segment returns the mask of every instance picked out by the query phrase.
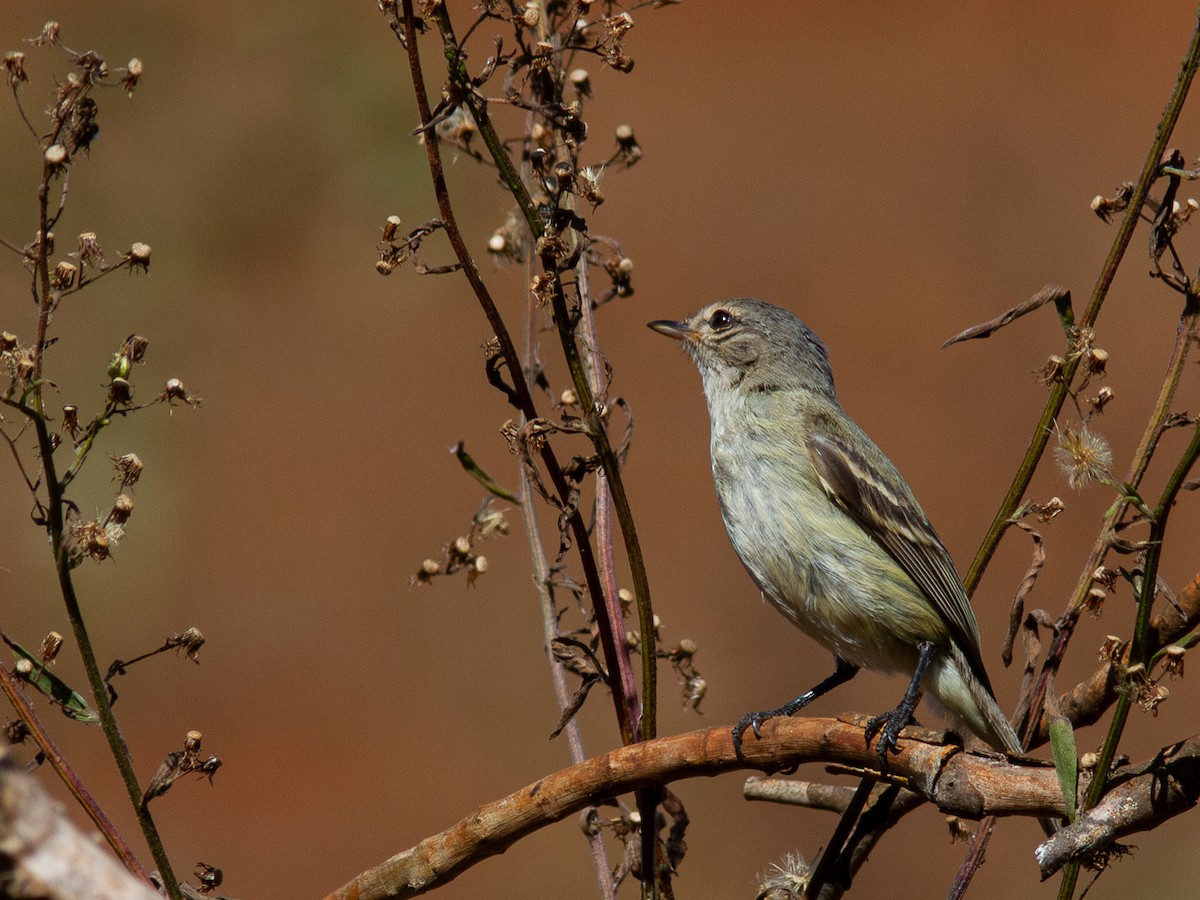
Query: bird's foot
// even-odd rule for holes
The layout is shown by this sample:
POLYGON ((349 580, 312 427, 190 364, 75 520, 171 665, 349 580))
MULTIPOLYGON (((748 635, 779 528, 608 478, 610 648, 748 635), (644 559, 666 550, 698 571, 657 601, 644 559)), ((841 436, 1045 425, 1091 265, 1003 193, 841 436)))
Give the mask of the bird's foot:
POLYGON ((887 757, 889 752, 899 753, 898 736, 902 729, 912 721, 912 715, 916 702, 910 703, 906 697, 895 709, 870 719, 865 728, 865 737, 868 747, 875 735, 879 735, 876 750, 882 772, 887 770, 887 757))

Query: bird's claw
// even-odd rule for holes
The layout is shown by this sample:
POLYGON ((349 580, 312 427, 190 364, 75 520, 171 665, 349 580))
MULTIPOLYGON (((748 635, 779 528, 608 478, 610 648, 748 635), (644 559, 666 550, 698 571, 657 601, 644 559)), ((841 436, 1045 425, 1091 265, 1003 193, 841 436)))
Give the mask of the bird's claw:
POLYGON ((869 719, 864 730, 866 743, 868 747, 877 733, 879 737, 876 749, 882 770, 886 770, 888 753, 899 753, 898 737, 900 732, 908 723, 911 717, 911 711, 904 708, 904 704, 887 713, 869 719))

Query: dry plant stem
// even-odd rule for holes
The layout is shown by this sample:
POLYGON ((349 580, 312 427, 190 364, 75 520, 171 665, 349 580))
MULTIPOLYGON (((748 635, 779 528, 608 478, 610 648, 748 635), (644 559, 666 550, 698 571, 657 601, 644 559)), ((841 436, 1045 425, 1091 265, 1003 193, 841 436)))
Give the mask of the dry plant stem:
MULTIPOLYGON (((556 610, 548 586, 549 576, 545 551, 539 536, 528 474, 523 466, 518 466, 521 512, 535 574, 535 583, 540 602, 544 631, 544 640, 556 699, 560 711, 566 709, 571 700, 571 693, 566 682, 564 667, 553 657, 553 641, 558 635, 556 610)), ((585 833, 596 874, 601 896, 605 900, 615 900, 616 890, 604 845, 602 833, 589 829, 585 833)), ((584 758, 584 749, 577 719, 573 717, 564 728, 572 761, 579 764, 584 758)))
MULTIPOLYGON (((510 373, 521 412, 528 421, 539 418, 525 378, 519 377, 520 359, 507 328, 479 272, 457 225, 444 175, 439 146, 435 136, 431 135, 424 141, 440 213, 448 237, 465 274, 491 325, 510 373)), ((428 126, 432 118, 419 55, 412 0, 402 0, 404 39, 422 126, 428 126)), ((585 524, 577 509, 572 511, 569 521, 589 592, 594 597, 602 597, 603 593, 585 524)), ((571 491, 548 441, 543 445, 540 455, 556 491, 565 507, 571 491)), ((629 712, 629 700, 623 694, 617 681, 611 687, 623 742, 633 740, 634 725, 629 712)), ((603 603, 596 603, 603 649, 611 668, 616 668, 617 649, 612 626, 605 620, 603 603)))
MULTIPOLYGON (((1130 651, 1130 665, 1148 673, 1149 667, 1151 614, 1157 590, 1157 574, 1170 511, 1183 484, 1200 455, 1200 425, 1193 426, 1193 436, 1184 454, 1172 473, 1154 510, 1148 539, 1136 620, 1130 651)), ((1109 730, 1100 751, 1093 780, 1081 806, 1081 814, 1090 811, 1099 804, 1109 779, 1108 775, 1137 690, 1128 674, 1122 681, 1109 730)), ((1059 896, 1065 900, 1073 896, 1079 870, 1079 861, 1074 861, 1065 868, 1059 896)))
MULTIPOLYGON (((1175 86, 1156 130, 1156 134, 1117 234, 1093 291, 1088 305, 1079 321, 1081 328, 1093 326, 1130 241, 1153 182, 1158 174, 1161 162, 1200 62, 1200 19, 1198 19, 1175 86)), ((1048 442, 1056 418, 1067 396, 1079 363, 1079 356, 1069 355, 1060 381, 1055 384, 1015 477, 964 579, 964 584, 969 595, 973 593, 999 543, 1007 522, 1022 500, 1048 442)))
POLYGON ((29 728, 30 734, 47 762, 64 783, 129 872, 140 878, 148 884, 152 884, 147 873, 115 826, 103 811, 78 775, 59 751, 22 693, 19 685, 7 668, 0 662, 0 690, 4 693, 23 723, 29 728))
POLYGON ((967 854, 959 870, 947 896, 947 900, 961 900, 968 888, 975 873, 983 863, 987 846, 993 833, 996 820, 996 816, 986 816, 980 823, 969 845, 967 854))
MULTIPOLYGON (((550 276, 551 302, 554 320, 577 397, 587 423, 589 435, 608 482, 615 510, 622 532, 639 612, 639 626, 645 643, 653 640, 653 615, 648 580, 633 517, 615 455, 587 379, 571 325, 557 262, 552 255, 542 254, 544 272, 550 276)), ((473 91, 444 2, 435 9, 451 79, 464 92, 465 104, 498 169, 501 178, 514 197, 535 240, 544 236, 544 227, 531 198, 491 121, 484 103, 473 91)), ((656 735, 656 659, 653 653, 642 653, 643 689, 639 723, 636 706, 631 706, 631 717, 643 740, 656 735)), ((405 0, 406 17, 411 15, 411 0, 405 0)), ((637 699, 634 695, 626 700, 636 705, 637 699)), ((597 611, 604 604, 596 602, 597 611)))
MULTIPOLYGON (((775 719, 763 726, 762 740, 745 746, 745 762, 734 754, 730 727, 722 726, 628 745, 546 776, 504 798, 484 805, 455 825, 363 873, 328 896, 327 900, 372 900, 413 897, 443 885, 482 860, 498 854, 528 834, 606 798, 686 778, 717 775, 751 766, 775 769, 810 762, 837 762, 863 773, 878 765, 877 755, 862 739, 865 716, 847 720, 823 718, 775 719)), ((900 781, 947 812, 973 818, 986 814, 1015 815, 1063 814, 1062 797, 1054 768, 1010 761, 993 755, 978 755, 938 742, 944 734, 905 728, 899 753, 889 759, 889 778, 900 781)))
MULTIPOLYGON (((1165 109, 1124 216, 1079 324, 1089 328, 1094 325, 1140 217, 1200 63, 1200 21, 1198 17, 1174 87, 1165 109)), ((964 586, 969 596, 973 594, 1013 514, 1022 500, 1047 445, 1055 420, 1065 401, 1079 364, 1080 355, 1068 353, 1060 381, 1055 383, 1019 468, 964 578, 964 586)), ((1048 655, 1029 707, 1030 712, 1022 737, 1026 742, 1036 733, 1050 678, 1058 663, 1048 655)), ((973 840, 968 860, 960 871, 963 893, 983 858, 983 849, 991 833, 980 828, 973 840)), ((1161 431, 1152 422, 1140 446, 1133 471, 1139 479, 1161 431)), ((1061 896, 1071 897, 1078 874, 1078 866, 1071 866, 1064 875, 1061 896)), ((1071 607, 1077 608, 1089 586, 1094 564, 1085 570, 1071 607)), ((1162 413, 1163 399, 1173 395, 1172 379, 1168 375, 1156 414, 1162 413)), ((1180 368, 1188 341, 1184 339, 1175 356, 1180 368)), ((1099 541, 1106 541, 1111 526, 1117 519, 1112 519, 1101 533, 1099 541)))
MULTIPOLYGON (((1109 540, 1114 528, 1128 508, 1128 501, 1121 500, 1114 504, 1106 515, 1068 607, 1058 621, 1059 626, 1030 699, 1028 717, 1022 736, 1028 749, 1042 730, 1042 716, 1052 677, 1056 674, 1066 649, 1075 622, 1082 611, 1089 591, 1093 584, 1092 574, 1104 561, 1110 549, 1109 540)), ((1195 298, 1189 297, 1181 317, 1172 354, 1157 401, 1132 461, 1126 483, 1138 489, 1160 439, 1185 368, 1197 321, 1195 298)))
POLYGON ((45 413, 41 368, 53 303, 49 277, 49 250, 47 237, 50 229, 49 200, 51 173, 49 166, 44 163, 43 179, 39 187, 39 237, 35 260, 35 288, 39 293, 38 329, 34 352, 34 386, 31 392, 32 407, 23 410, 32 422, 36 432, 47 492, 46 514, 59 586, 105 735, 146 840, 157 865, 169 896, 178 900, 181 896, 170 862, 149 811, 142 807, 142 795, 127 746, 112 711, 107 690, 91 644, 71 576, 71 564, 64 546, 64 482, 59 481, 53 456, 54 448, 45 413))
MULTIPOLYGON (((549 587, 550 576, 546 552, 541 540, 534 508, 534 500, 527 469, 522 465, 517 465, 521 514, 527 538, 543 622, 545 649, 556 699, 560 711, 565 710, 570 703, 571 693, 567 684, 565 667, 554 657, 553 642, 558 635, 558 616, 549 587)), ((597 829, 585 829, 585 835, 596 873, 599 890, 603 900, 616 900, 616 888, 604 844, 603 836, 597 829)), ((533 371, 537 349, 534 299, 529 295, 526 313, 527 331, 522 373, 533 371)), ((573 716, 564 729, 572 762, 579 763, 586 757, 577 719, 573 716)))
MULTIPOLYGON (((600 574, 604 584, 603 600, 607 606, 610 622, 623 622, 623 613, 618 595, 616 568, 613 550, 612 515, 612 498, 605 472, 602 468, 596 474, 595 499, 595 532, 600 574)), ((601 397, 604 391, 603 376, 596 348, 598 344, 591 301, 587 256, 582 253, 575 269, 581 305, 581 327, 583 334, 583 358, 587 364, 586 373, 592 397, 601 397)), ((628 696, 636 698, 637 693, 628 654, 622 653, 619 658, 619 677, 628 696)), ((654 643, 652 637, 648 643, 644 638, 642 648, 643 656, 654 643)))
MULTIPOLYGON (((127 746, 111 708, 108 692, 91 644, 71 576, 71 565, 63 542, 64 530, 63 512, 64 500, 53 462, 53 447, 44 416, 33 418, 48 491, 47 512, 53 552, 60 589, 104 732, 145 838, 157 865, 165 888, 172 900, 183 900, 167 855, 150 812, 142 804, 142 794, 127 746)), ((35 394, 38 407, 42 407, 40 385, 35 394)))

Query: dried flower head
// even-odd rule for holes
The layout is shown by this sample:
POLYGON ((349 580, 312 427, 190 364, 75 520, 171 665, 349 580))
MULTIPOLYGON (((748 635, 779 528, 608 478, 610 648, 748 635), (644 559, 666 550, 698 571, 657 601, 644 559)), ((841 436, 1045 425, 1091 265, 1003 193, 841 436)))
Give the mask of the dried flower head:
POLYGON ((140 270, 144 272, 148 272, 151 255, 151 249, 150 245, 142 242, 135 242, 131 246, 123 261, 128 265, 131 271, 140 270))
POLYGON ((78 267, 74 264, 64 260, 59 262, 50 274, 50 282, 52 289, 57 291, 68 290, 74 286, 78 273, 78 267))
POLYGON ((569 76, 569 80, 572 86, 580 97, 592 98, 593 94, 590 80, 590 76, 587 70, 582 68, 572 70, 569 76))
POLYGON ((1048 385, 1060 380, 1063 368, 1067 362, 1062 356, 1056 355, 1051 355, 1042 369, 1035 373, 1036 380, 1041 384, 1048 385))
POLYGON ((8 86, 14 87, 29 80, 24 66, 25 60, 25 53, 18 51, 8 51, 4 53, 3 68, 8 86))
POLYGON ((109 397, 112 403, 119 405, 126 405, 132 402, 133 387, 126 378, 119 376, 112 378, 109 387, 109 397))
POLYGON ((84 232, 79 235, 77 257, 84 263, 100 271, 104 271, 108 267, 102 250, 98 242, 97 235, 93 232, 84 232))
POLYGON ((65 405, 63 408, 63 427, 74 437, 79 429, 78 412, 78 408, 73 405, 65 405))
POLYGON ((127 95, 132 96, 134 89, 137 85, 143 73, 144 66, 142 61, 135 57, 130 59, 126 66, 125 71, 120 80, 121 87, 126 91, 127 95))
POLYGON ((1173 644, 1164 648, 1163 665, 1163 677, 1182 678, 1184 673, 1184 662, 1187 648, 1177 644, 1173 644))
POLYGON ((118 525, 124 525, 131 516, 134 504, 133 497, 127 493, 123 492, 117 495, 107 517, 106 523, 114 523, 118 525))
POLYGON ((56 631, 52 631, 47 634, 43 640, 39 654, 43 664, 48 664, 53 662, 57 656, 62 646, 64 639, 62 635, 56 631))
POLYGON ((761 876, 759 890, 754 900, 802 900, 811 878, 811 869, 800 853, 788 852, 780 863, 771 863, 767 871, 761 876))
POLYGON ((123 489, 137 483, 143 470, 143 465, 139 457, 134 452, 118 457, 113 457, 113 464, 121 480, 123 489))
POLYGON ((60 24, 57 21, 52 20, 45 22, 41 33, 38 37, 28 40, 33 46, 55 45, 59 43, 60 24))
POLYGON ((60 143, 55 143, 46 148, 43 155, 45 163, 49 169, 50 173, 55 175, 60 174, 64 171, 69 161, 69 155, 66 147, 60 143))
POLYGON ((1059 445, 1055 453, 1056 459, 1068 478, 1068 482, 1074 490, 1095 482, 1111 483, 1112 451, 1104 438, 1088 429, 1086 425, 1067 425, 1058 431, 1059 445))
POLYGON ((618 156, 627 166, 631 166, 642 158, 643 152, 634 134, 633 127, 625 123, 616 127, 615 136, 618 146, 618 156))

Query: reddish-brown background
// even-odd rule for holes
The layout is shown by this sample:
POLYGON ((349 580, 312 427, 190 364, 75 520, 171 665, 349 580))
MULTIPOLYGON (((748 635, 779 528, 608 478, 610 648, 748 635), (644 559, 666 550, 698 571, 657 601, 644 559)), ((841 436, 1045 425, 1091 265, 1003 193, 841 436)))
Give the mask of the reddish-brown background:
MULTIPOLYGON (((104 509, 114 489, 101 454, 136 451, 146 463, 130 534, 111 563, 80 568, 79 585, 101 658, 129 657, 190 624, 207 634, 202 665, 156 659, 121 679, 119 711, 143 779, 192 727, 226 763, 214 784, 181 783, 154 808, 178 867, 202 860, 224 867, 228 894, 246 898, 319 895, 490 800, 566 764, 566 744, 545 739, 556 719, 521 535, 486 547, 492 569, 473 591, 458 580, 410 591, 409 572, 463 529, 481 494, 445 451, 460 438, 500 480, 512 483, 513 463, 496 431, 509 412, 480 376, 486 323, 460 279, 374 274, 372 249, 384 217, 395 212, 410 226, 434 214, 402 52, 371 3, 120 2, 94 5, 30 2, 0 10, 1 50, 59 17, 68 46, 146 62, 145 81, 131 104, 116 90, 102 100, 100 140, 74 175, 60 239, 91 229, 111 251, 139 239, 155 248, 150 277, 114 276, 63 305, 48 365, 65 401, 96 409, 110 352, 134 330, 151 339, 147 365, 134 376, 143 395, 173 375, 205 398, 201 411, 150 412, 113 427, 72 495, 86 513, 104 509)), ((636 13, 631 76, 593 70, 600 98, 590 111, 592 155, 606 157, 616 123, 634 124, 647 158, 630 172, 610 175, 592 229, 619 237, 636 263, 636 295, 603 310, 600 337, 638 424, 627 476, 666 638, 692 637, 710 687, 702 718, 683 711, 664 670, 661 731, 718 725, 789 697, 829 672, 830 660, 762 603, 725 540, 708 472, 706 412, 691 363, 643 325, 734 293, 775 299, 804 316, 830 344, 844 403, 905 472, 961 567, 970 559, 1027 441, 1045 394, 1030 375, 1062 342, 1051 315, 1035 315, 988 341, 939 351, 943 338, 1058 281, 1084 303, 1114 233, 1089 212, 1088 201, 1138 172, 1194 22, 1193 3, 1155 3, 1153 14, 1123 3, 909 4, 891 9, 709 2, 636 13)), ((753 897, 756 874, 788 850, 815 853, 834 824, 826 815, 744 803, 740 775, 677 786, 693 820, 677 894, 690 898, 753 897)), ((1140 235, 1099 327, 1117 399, 1101 423, 1123 472, 1173 337, 1177 297, 1150 283, 1140 235)), ((67 625, 27 497, 7 456, 0 464, 0 626, 27 645, 67 625)), ((574 822, 562 822, 475 869, 441 892, 446 898, 594 897, 586 850, 574 822)), ((961 855, 936 811, 921 811, 884 844, 859 886, 894 898, 943 896, 961 855)), ((1030 494, 1065 497, 1069 511, 1046 530, 1051 559, 1031 602, 1059 612, 1109 496, 1102 488, 1074 494, 1048 465, 1030 494)), ((1094 898, 1169 892, 1192 877, 1182 850, 1197 826, 1188 816, 1149 836, 1096 887, 1094 898)), ((37 151, 8 101, 0 100, 0 234, 20 244, 34 234, 37 151)), ((998 694, 1010 706, 1018 681, 997 659, 1008 603, 1030 556, 1027 541, 1007 540, 975 601, 998 694)), ((1031 854, 1039 831, 1024 821, 1001 826, 976 896, 1040 895, 1031 854)), ((463 158, 450 169, 462 216, 478 249, 508 209, 488 175, 463 158)), ((47 715, 71 756, 119 822, 130 823, 99 735, 47 715)), ((1156 719, 1134 714, 1137 752, 1196 731, 1194 688, 1181 682, 1156 719)), ((35 323, 26 274, 10 254, 0 269, 0 326, 28 339, 35 323)), ((1080 631, 1068 677, 1084 672, 1106 633, 1128 635, 1132 608, 1125 590, 1080 631)), ((865 675, 814 711, 879 710, 894 702, 900 683, 865 675)), ((1194 573, 1197 517, 1186 499, 1163 573, 1177 587, 1194 573)), ((582 716, 589 753, 615 744, 610 705, 598 694, 582 716)), ((55 55, 31 50, 26 106, 37 115, 55 55)), ((506 310, 521 308, 523 276, 486 267, 506 310)), ((1186 112, 1174 143, 1197 157, 1197 113, 1186 112)), ((1197 407, 1193 372, 1179 406, 1197 407)), ((82 683, 77 664, 65 658, 58 671, 82 683)), ((1092 729, 1079 735, 1082 751, 1100 741, 1092 729)))

